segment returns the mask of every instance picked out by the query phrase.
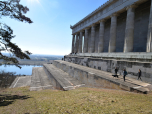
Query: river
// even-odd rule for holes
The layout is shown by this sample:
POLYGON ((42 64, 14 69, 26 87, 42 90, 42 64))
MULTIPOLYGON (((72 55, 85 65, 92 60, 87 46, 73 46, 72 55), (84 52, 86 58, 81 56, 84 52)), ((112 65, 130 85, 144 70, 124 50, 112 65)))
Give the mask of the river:
POLYGON ((35 67, 41 67, 43 66, 29 65, 30 66, 25 65, 21 65, 22 68, 21 69, 17 67, 14 65, 6 65, 8 66, 3 65, 1 66, 0 67, 0 71, 4 70, 6 72, 16 72, 16 75, 32 75, 32 68, 35 67))

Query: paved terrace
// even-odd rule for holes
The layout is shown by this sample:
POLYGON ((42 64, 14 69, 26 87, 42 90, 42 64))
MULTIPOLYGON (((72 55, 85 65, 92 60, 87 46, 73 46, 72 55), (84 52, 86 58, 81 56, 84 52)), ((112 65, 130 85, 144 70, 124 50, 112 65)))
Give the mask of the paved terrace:
POLYGON ((124 83, 123 78, 124 77, 120 75, 119 78, 114 78, 111 73, 99 70, 98 70, 84 66, 79 65, 67 62, 66 61, 56 60, 53 64, 57 67, 67 72, 72 76, 83 82, 85 82, 86 85, 91 86, 97 87, 102 88, 100 87, 108 88, 121 89, 125 90, 138 92, 145 93, 150 93, 148 92, 152 91, 152 86, 151 84, 140 81, 130 78, 126 76, 126 80, 124 83), (112 88, 112 85, 111 87, 109 86, 113 84, 114 84, 112 88), (116 86, 117 84, 118 86, 118 87, 116 86))
POLYGON ((19 76, 21 77, 17 77, 11 85, 10 88, 23 87, 30 86, 31 82, 31 76, 19 76))
POLYGON ((53 89, 53 87, 50 82, 50 80, 48 80, 48 76, 46 74, 43 69, 43 67, 34 67, 32 71, 32 76, 26 76, 22 77, 24 76, 18 77, 16 78, 10 87, 10 88, 23 87, 29 86, 31 91, 37 90, 48 89, 53 89))
POLYGON ((44 89, 54 89, 65 90, 65 91, 74 89, 80 87, 84 86, 86 85, 82 83, 76 79, 72 77, 67 73, 63 71, 62 70, 55 67, 54 65, 50 64, 44 64, 44 67, 34 67, 32 71, 32 76, 17 77, 13 83, 12 84, 10 88, 23 87, 30 86, 30 90, 32 91, 36 91, 44 89))

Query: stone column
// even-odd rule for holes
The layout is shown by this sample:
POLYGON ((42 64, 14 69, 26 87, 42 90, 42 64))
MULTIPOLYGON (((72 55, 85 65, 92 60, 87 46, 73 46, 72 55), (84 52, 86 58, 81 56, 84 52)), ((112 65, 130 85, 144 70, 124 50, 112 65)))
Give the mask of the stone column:
POLYGON ((111 17, 111 23, 110 34, 109 47, 109 51, 107 52, 115 52, 116 50, 116 37, 117 23, 117 14, 113 14, 111 17))
POLYGON ((78 53, 79 41, 79 36, 77 32, 76 36, 75 49, 75 53, 78 53))
POLYGON ((80 31, 79 44, 79 48, 78 53, 82 53, 82 41, 83 33, 84 32, 80 31))
POLYGON ((98 50, 98 54, 99 53, 103 52, 104 46, 104 30, 105 24, 105 20, 101 20, 99 21, 100 23, 99 36, 98 50))
POLYGON ((88 51, 88 29, 90 28, 85 28, 85 33, 84 42, 84 46, 83 53, 87 53, 88 51))
POLYGON ((124 52, 132 52, 133 51, 133 47, 134 35, 134 23, 135 11, 136 5, 132 5, 128 7, 127 8, 127 17, 126 24, 125 37, 124 48, 124 52))
POLYGON ((91 28, 91 37, 90 42, 91 40, 90 44, 91 43, 89 48, 89 52, 92 53, 94 53, 95 49, 95 24, 93 24, 91 28))
POLYGON ((147 42, 147 52, 152 52, 152 0, 151 1, 151 6, 150 13, 149 22, 148 29, 147 42))
POLYGON ((74 46, 75 40, 75 35, 73 35, 72 42, 72 49, 71 53, 74 53, 74 48, 76 47, 74 46))

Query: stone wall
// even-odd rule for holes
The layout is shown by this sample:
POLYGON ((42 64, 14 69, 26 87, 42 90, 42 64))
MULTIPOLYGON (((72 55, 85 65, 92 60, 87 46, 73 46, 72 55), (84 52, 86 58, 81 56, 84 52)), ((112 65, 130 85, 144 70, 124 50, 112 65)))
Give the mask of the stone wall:
POLYGON ((111 79, 107 77, 103 77, 96 74, 92 73, 80 68, 81 69, 77 68, 74 67, 70 66, 69 66, 63 63, 57 62, 59 61, 55 61, 54 60, 53 65, 67 73, 74 78, 80 81, 85 84, 86 87, 90 87, 103 88, 113 89, 124 90, 129 90, 130 92, 130 88, 127 87, 127 88, 122 87, 126 85, 123 83, 118 82, 115 80, 111 80, 111 79))
POLYGON ((119 69, 118 74, 122 75, 123 68, 124 69, 126 69, 128 73, 128 75, 126 76, 136 79, 138 78, 137 73, 138 73, 138 69, 141 69, 142 73, 142 81, 143 81, 147 82, 152 83, 152 63, 147 63, 126 61, 120 60, 121 61, 117 60, 107 60, 99 58, 83 57, 71 57, 65 56, 64 60, 70 62, 81 65, 86 66, 100 70, 114 73, 114 70, 116 66, 119 69))

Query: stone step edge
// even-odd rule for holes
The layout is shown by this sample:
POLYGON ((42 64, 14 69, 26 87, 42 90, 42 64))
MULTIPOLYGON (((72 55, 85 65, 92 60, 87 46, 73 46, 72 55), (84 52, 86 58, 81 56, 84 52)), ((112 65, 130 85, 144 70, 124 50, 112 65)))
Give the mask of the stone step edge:
POLYGON ((52 87, 52 85, 47 85, 49 86, 44 86, 34 87, 30 87, 30 91, 35 91, 47 89, 51 89, 52 87))
POLYGON ((16 84, 19 78, 20 77, 18 77, 17 76, 9 88, 14 88, 15 82, 16 84))
MULTIPOLYGON (((50 76, 54 79, 55 79, 56 82, 60 85, 61 89, 61 90, 65 90, 65 91, 67 90, 62 87, 64 87, 63 83, 54 76, 56 74, 53 74, 47 66, 47 65, 44 64, 43 66, 45 71, 48 72, 46 73, 50 75, 48 76, 50 76)), ((58 88, 57 87, 57 89, 58 89, 58 88)))

